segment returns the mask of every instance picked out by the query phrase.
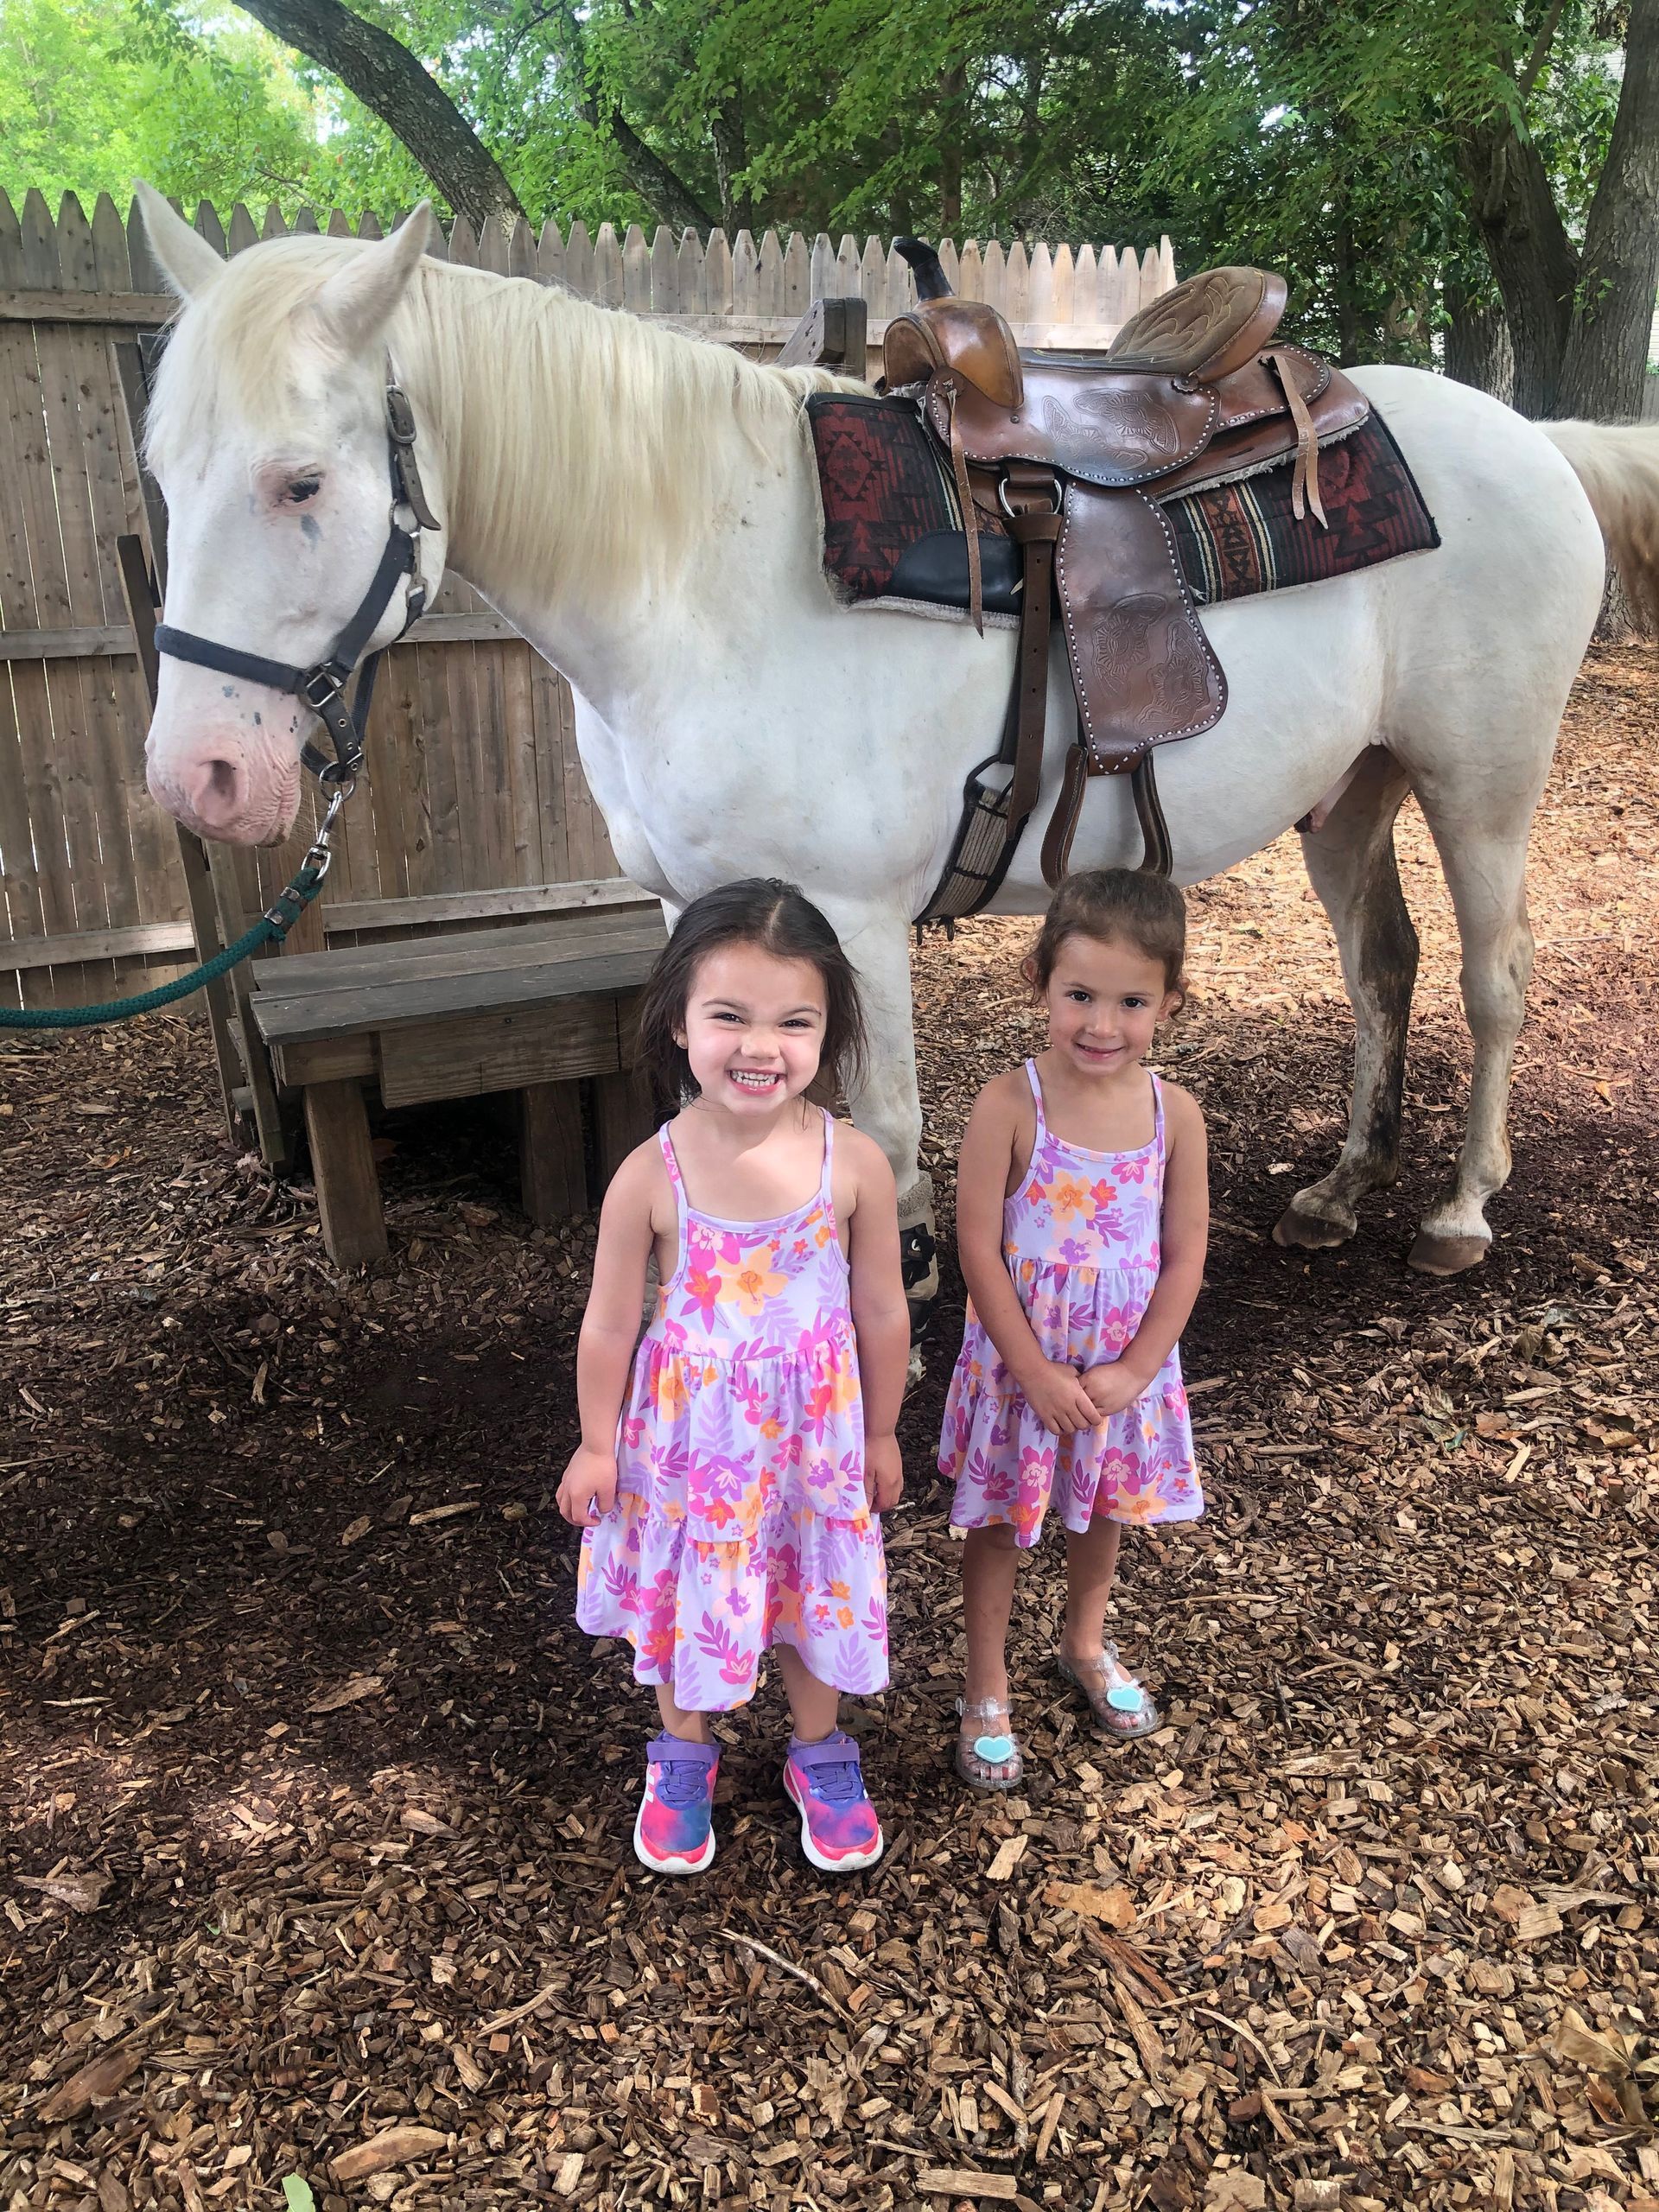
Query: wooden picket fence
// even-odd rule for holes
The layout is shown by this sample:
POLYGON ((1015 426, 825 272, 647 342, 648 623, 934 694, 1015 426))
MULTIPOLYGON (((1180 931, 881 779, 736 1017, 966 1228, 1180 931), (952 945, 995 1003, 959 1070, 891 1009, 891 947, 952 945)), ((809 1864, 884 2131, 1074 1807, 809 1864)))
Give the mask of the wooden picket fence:
MULTIPOLYGON (((34 191, 17 209, 0 193, 0 992, 10 1004, 83 1003, 155 981, 188 963, 193 940, 177 839, 143 789, 143 747, 149 712, 116 561, 117 537, 147 529, 146 495, 123 396, 118 345, 162 324, 173 309, 141 226, 101 195, 89 220, 73 194, 54 215, 34 191)), ((326 900, 308 921, 302 942, 316 945, 530 915, 569 902, 560 887, 602 884, 617 868, 575 750, 571 697, 561 677, 463 587, 451 583, 381 671, 365 784, 353 804, 326 900)), ((454 260, 548 283, 771 357, 817 297, 860 295, 868 306, 871 344, 915 295, 908 268, 877 239, 658 232, 490 221, 480 236, 458 219, 440 250, 454 260)), ((940 257, 959 291, 999 305, 1026 344, 1101 348, 1125 318, 1176 281, 1168 239, 1139 255, 1130 248, 944 241, 940 257)), ((260 224, 238 203, 226 222, 204 204, 194 226, 219 251, 232 253, 289 227, 273 207, 260 224)), ((286 878, 310 830, 308 805, 289 846, 238 861, 251 912, 286 878)), ((377 221, 301 212, 293 230, 374 237, 377 221)))

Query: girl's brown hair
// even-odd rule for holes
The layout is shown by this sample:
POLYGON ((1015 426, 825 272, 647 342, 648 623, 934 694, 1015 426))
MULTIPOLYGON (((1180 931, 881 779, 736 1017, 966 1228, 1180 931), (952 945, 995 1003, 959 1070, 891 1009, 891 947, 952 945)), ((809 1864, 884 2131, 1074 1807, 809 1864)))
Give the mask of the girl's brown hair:
POLYGON ((729 945, 753 944, 780 959, 802 961, 817 969, 824 987, 826 1018, 818 1074, 805 1095, 816 1103, 833 1105, 838 1086, 856 1084, 864 1072, 868 1042, 856 975, 828 920, 796 885, 779 879, 747 879, 721 886, 689 903, 642 988, 638 1026, 639 1063, 659 1109, 672 1113, 697 1092, 685 1050, 678 1042, 699 966, 712 954, 729 945))
POLYGON ((1081 872, 1065 876, 1056 892, 1027 964, 1027 974, 1039 993, 1047 989, 1065 940, 1077 934, 1103 942, 1123 940, 1163 967, 1166 991, 1183 991, 1186 916, 1183 893, 1168 878, 1125 868, 1081 872))

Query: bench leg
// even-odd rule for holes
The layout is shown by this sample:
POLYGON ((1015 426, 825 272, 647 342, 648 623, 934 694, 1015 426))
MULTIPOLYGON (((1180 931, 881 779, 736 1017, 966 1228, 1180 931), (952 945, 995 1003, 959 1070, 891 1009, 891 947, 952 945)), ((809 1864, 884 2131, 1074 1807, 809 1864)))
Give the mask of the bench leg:
POLYGON ((543 1227, 587 1210, 586 1164, 579 1084, 574 1082, 549 1082, 524 1086, 519 1092, 519 1141, 523 1210, 532 1222, 543 1227))
POLYGON ((645 1086, 630 1070, 600 1075, 594 1078, 595 1128, 600 1196, 628 1153, 652 1135, 653 1122, 645 1086))
POLYGON ((304 1110, 324 1243, 333 1261, 344 1268, 387 1256, 388 1242, 361 1084, 353 1078, 309 1084, 303 1092, 304 1110))

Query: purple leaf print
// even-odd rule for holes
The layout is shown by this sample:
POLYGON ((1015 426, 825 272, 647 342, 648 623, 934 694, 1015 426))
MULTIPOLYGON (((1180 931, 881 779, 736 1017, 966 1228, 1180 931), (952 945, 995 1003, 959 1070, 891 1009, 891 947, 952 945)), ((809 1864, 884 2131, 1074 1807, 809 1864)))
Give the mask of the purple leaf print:
POLYGON ((720 1680, 736 1686, 747 1682, 754 1673, 754 1655, 741 1651, 730 1630, 706 1611, 694 1641, 707 1655, 719 1662, 720 1680))

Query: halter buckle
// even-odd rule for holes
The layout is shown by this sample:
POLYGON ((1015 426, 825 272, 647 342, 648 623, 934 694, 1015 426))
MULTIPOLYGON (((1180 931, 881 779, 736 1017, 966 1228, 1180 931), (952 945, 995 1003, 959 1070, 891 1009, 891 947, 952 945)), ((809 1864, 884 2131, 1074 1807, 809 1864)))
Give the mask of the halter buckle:
POLYGON ((345 683, 351 671, 340 669, 338 664, 329 663, 320 665, 307 672, 302 694, 306 702, 320 715, 324 715, 329 704, 343 698, 345 683))
POLYGON ((389 436, 396 445, 404 448, 411 448, 415 443, 416 429, 412 409, 405 393, 396 384, 388 384, 385 393, 389 436))

